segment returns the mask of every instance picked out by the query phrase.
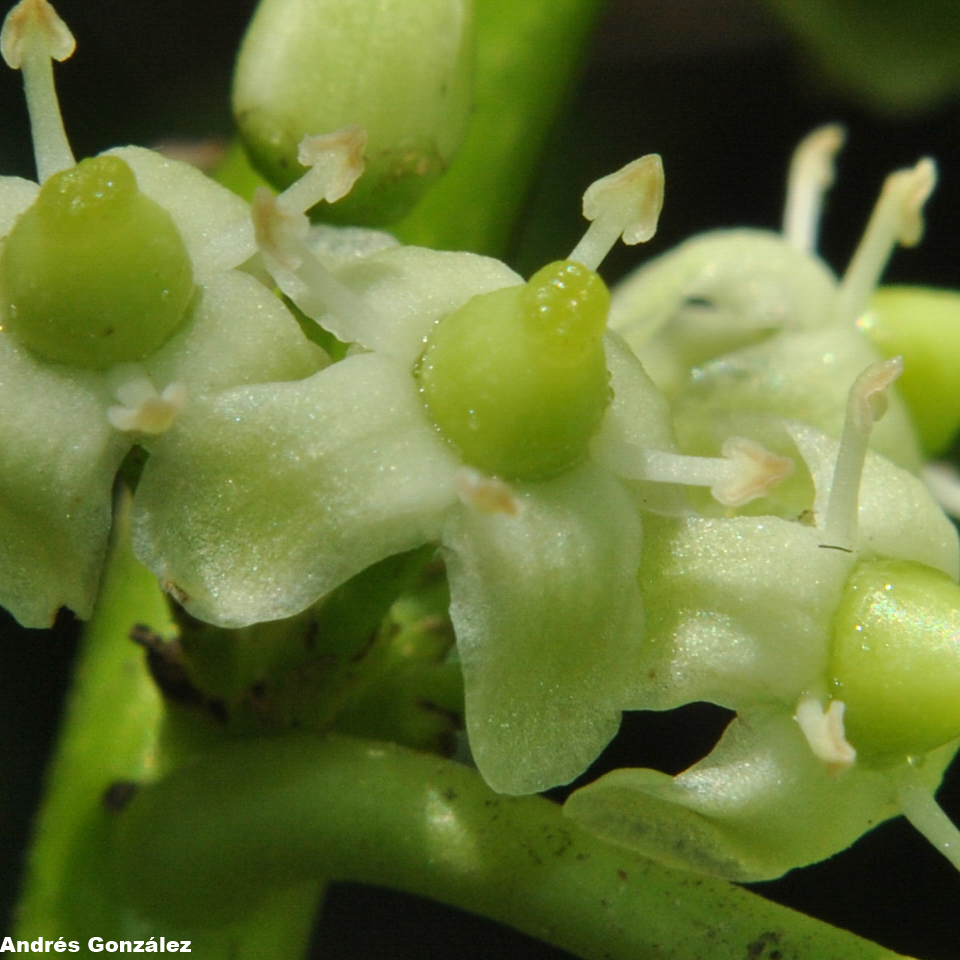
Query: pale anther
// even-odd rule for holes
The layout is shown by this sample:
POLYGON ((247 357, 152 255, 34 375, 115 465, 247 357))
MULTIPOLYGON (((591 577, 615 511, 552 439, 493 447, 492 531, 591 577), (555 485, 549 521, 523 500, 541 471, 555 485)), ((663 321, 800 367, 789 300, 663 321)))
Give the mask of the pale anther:
POLYGON ((789 244, 799 250, 812 253, 816 250, 817 236, 825 192, 833 184, 835 177, 834 157, 845 141, 845 131, 839 124, 830 124, 819 127, 804 138, 794 151, 789 170, 783 229, 784 237, 789 244))
POLYGON ((823 531, 829 545, 846 549, 853 549, 857 529, 860 482, 873 426, 884 414, 888 407, 888 390, 903 371, 903 358, 899 356, 871 364, 855 379, 848 396, 845 419, 829 494, 823 531))
POLYGON ((710 487, 713 497, 724 506, 738 507, 764 496, 774 487, 792 474, 795 465, 791 459, 774 454, 758 443, 744 438, 730 437, 724 442, 720 458, 689 456, 627 445, 614 460, 604 457, 610 467, 622 476, 647 481, 710 487))
POLYGON ((887 177, 860 243, 842 280, 838 304, 840 322, 855 322, 865 311, 895 245, 914 246, 921 239, 924 226, 922 214, 923 207, 933 190, 937 177, 935 164, 930 158, 923 158, 913 168, 896 171, 887 177))
POLYGON ((75 44, 73 36, 47 0, 22 0, 7 15, 0 33, 0 51, 11 68, 22 70, 38 178, 42 184, 52 175, 75 165, 75 160, 64 128, 54 83, 51 59, 64 60, 74 52, 75 44))
POLYGON ((113 371, 111 377, 117 385, 113 393, 120 405, 107 408, 107 419, 116 430, 154 436, 168 432, 186 405, 188 397, 185 385, 178 382, 171 383, 159 393, 145 371, 133 365, 124 365, 113 371))
POLYGON ((800 727, 814 755, 825 763, 830 769, 839 772, 852 766, 856 759, 856 750, 845 737, 844 719, 845 705, 843 701, 831 700, 825 712, 819 699, 812 697, 801 698, 796 708, 794 718, 800 727))
POLYGON ((46 56, 62 62, 72 56, 76 46, 75 38, 67 26, 47 0, 22 0, 7 13, 0 35, 0 54, 11 69, 21 69, 27 56, 37 50, 42 50, 46 56))
POLYGON ((729 461, 728 475, 711 486, 711 493, 718 502, 726 506, 739 507, 764 496, 773 488, 793 473, 794 465, 792 459, 774 454, 760 444, 745 438, 728 437, 721 449, 722 456, 729 461))
POLYGON ((347 195, 364 170, 364 154, 368 138, 366 131, 357 126, 348 126, 327 135, 305 137, 299 144, 298 159, 301 164, 310 169, 278 197, 278 201, 286 210, 304 213, 320 202, 334 203, 347 195))
POLYGON ((463 504, 479 512, 485 514, 503 513, 512 517, 520 512, 521 504, 509 485, 499 478, 488 476, 470 467, 463 467, 456 473, 455 484, 458 496, 463 504))
POLYGON ((619 238, 629 245, 647 241, 655 234, 664 196, 664 176, 661 158, 654 153, 631 162, 616 172, 598 180, 589 186, 583 196, 583 216, 592 222, 583 237, 567 258, 596 270, 619 238))

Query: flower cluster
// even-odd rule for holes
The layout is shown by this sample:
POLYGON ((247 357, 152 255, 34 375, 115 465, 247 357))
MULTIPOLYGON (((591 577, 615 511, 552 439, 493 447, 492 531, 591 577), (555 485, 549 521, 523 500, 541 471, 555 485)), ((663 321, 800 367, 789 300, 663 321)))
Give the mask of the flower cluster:
POLYGON ((744 230, 706 234, 638 270, 615 294, 613 320, 672 399, 682 443, 698 449, 732 426, 800 459, 802 481, 760 516, 660 518, 647 525, 641 580, 647 609, 645 706, 656 711, 708 700, 738 713, 711 754, 676 777, 641 769, 618 769, 570 796, 567 815, 601 835, 681 867, 743 881, 766 879, 837 853, 882 820, 902 813, 958 866, 955 831, 932 796, 957 748, 960 718, 953 704, 959 675, 955 644, 960 633, 960 557, 956 532, 918 475, 920 459, 907 410, 890 390, 905 366, 901 356, 882 361, 863 332, 870 329, 867 301, 896 239, 916 243, 923 229, 919 211, 933 185, 930 161, 889 177, 852 265, 839 286, 812 252, 821 194, 832 178, 829 161, 841 140, 835 126, 816 131, 798 147, 791 175, 784 236, 744 230))
POLYGON ((660 158, 648 155, 589 186, 582 209, 591 226, 569 256, 525 280, 491 257, 402 246, 386 233, 312 226, 307 211, 346 196, 363 172, 366 133, 354 126, 302 140, 298 160, 309 171, 278 195, 262 189, 249 205, 182 164, 130 146, 76 164, 60 122, 49 61, 70 55, 73 39, 46 0, 22 0, 8 16, 0 43, 6 62, 24 70, 40 183, 0 179, 0 384, 9 414, 0 428, 0 599, 25 625, 48 625, 61 605, 89 615, 110 527, 112 480, 132 449, 148 453, 133 504, 134 551, 190 616, 228 630, 298 615, 377 562, 428 543, 438 546, 446 566, 472 757, 493 789, 521 795, 569 782, 591 763, 618 729, 621 712, 713 699, 739 714, 712 755, 677 779, 646 771, 620 770, 571 796, 567 813, 593 831, 687 867, 743 879, 771 876, 844 847, 878 820, 902 810, 928 835, 936 834, 933 791, 960 731, 948 695, 930 718, 906 695, 890 706, 891 672, 917 691, 931 672, 953 676, 959 563, 956 533, 919 478, 921 459, 907 411, 890 391, 903 361, 881 360, 856 326, 895 242, 917 242, 934 174, 929 160, 890 178, 850 270, 838 284, 811 251, 836 131, 820 132, 798 151, 784 239, 745 231, 695 240, 640 272, 612 297, 596 271, 614 242, 640 243, 654 234, 663 199, 660 158), (335 363, 307 338, 278 293, 348 349, 335 363), (855 638, 869 628, 889 655, 864 658, 855 638), (937 624, 934 658, 917 622, 937 624))

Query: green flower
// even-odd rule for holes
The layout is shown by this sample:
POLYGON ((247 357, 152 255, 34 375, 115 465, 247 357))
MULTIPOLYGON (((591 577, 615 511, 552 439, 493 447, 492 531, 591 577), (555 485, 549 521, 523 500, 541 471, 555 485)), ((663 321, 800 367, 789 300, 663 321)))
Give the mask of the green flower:
POLYGON ((705 483, 733 502, 756 495, 786 469, 756 449, 732 451, 729 460, 703 461, 675 455, 666 403, 619 337, 605 333, 608 293, 592 269, 621 232, 642 240, 653 233, 662 185, 659 161, 648 158, 591 187, 585 206, 594 223, 570 259, 543 269, 528 284, 500 262, 482 256, 392 245, 367 255, 344 258, 327 246, 328 230, 309 229, 303 214, 321 196, 338 195, 358 173, 359 134, 350 130, 303 145, 317 172, 313 187, 293 187, 276 199, 262 193, 254 203, 263 258, 284 291, 306 312, 353 346, 346 358, 303 382, 238 387, 201 400, 183 413, 168 456, 144 476, 137 493, 134 533, 136 552, 196 617, 229 626, 291 616, 380 558, 430 542, 441 543, 449 574, 452 616, 465 678, 468 734, 477 764, 490 785, 503 792, 527 793, 568 781, 582 771, 616 732, 621 709, 632 700, 642 643, 641 606, 636 580, 642 542, 638 505, 685 509, 675 487, 658 491, 654 481, 705 483))
MULTIPOLYGON (((789 456, 793 449, 781 426, 783 418, 796 418, 839 437, 847 388, 857 374, 880 356, 868 338, 870 297, 896 244, 915 245, 923 233, 922 208, 934 186, 937 172, 929 159, 889 175, 858 248, 840 281, 815 253, 822 195, 833 179, 832 157, 843 141, 842 129, 829 125, 813 132, 798 146, 791 166, 783 234, 751 229, 719 230, 697 236, 636 271, 615 289, 610 325, 622 334, 671 401, 682 450, 711 454, 731 432, 751 437, 789 456)), ((871 439, 874 450, 918 474, 923 462, 909 414, 899 399, 893 397, 890 411, 871 439)), ((797 496, 792 496, 778 512, 788 515, 795 508, 797 496)))
POLYGON ((852 388, 843 438, 839 444, 811 427, 791 423, 786 426, 804 459, 817 491, 809 523, 768 517, 649 519, 641 577, 648 618, 642 664, 647 678, 644 707, 664 711, 692 701, 711 701, 738 712, 709 756, 675 777, 644 769, 618 769, 572 795, 565 810, 575 821, 604 837, 680 867, 742 881, 768 879, 839 852, 881 821, 902 812, 946 855, 960 836, 933 801, 933 793, 956 749, 960 726, 955 693, 960 674, 956 640, 960 632, 960 556, 956 532, 918 478, 866 449, 870 425, 883 412, 885 392, 898 372, 899 363, 887 360, 867 369, 852 388))
POLYGON ((124 147, 76 165, 63 130, 52 79, 51 56, 62 60, 73 51, 73 38, 46 0, 24 0, 7 15, 0 44, 8 64, 23 69, 41 183, 0 177, 0 313, 0 399, 6 412, 0 430, 0 601, 26 626, 49 626, 62 605, 85 617, 91 614, 112 517, 112 485, 120 464, 135 444, 142 444, 159 463, 167 456, 168 433, 180 412, 208 392, 242 383, 301 377, 316 371, 323 359, 278 300, 253 277, 236 269, 257 252, 247 205, 192 168, 137 147, 124 147))

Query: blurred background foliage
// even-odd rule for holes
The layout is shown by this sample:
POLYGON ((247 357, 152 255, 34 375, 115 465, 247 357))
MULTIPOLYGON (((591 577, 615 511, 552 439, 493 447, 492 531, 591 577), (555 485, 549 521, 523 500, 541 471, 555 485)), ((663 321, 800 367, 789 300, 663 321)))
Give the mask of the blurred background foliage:
MULTIPOLYGON (((660 152, 664 159, 668 190, 659 232, 645 250, 618 248, 603 268, 609 280, 702 229, 737 225, 779 228, 786 165, 795 142, 818 123, 840 120, 850 134, 826 211, 820 244, 826 260, 843 270, 886 173, 928 154, 937 160, 941 180, 928 209, 927 235, 918 249, 897 252, 887 280, 960 287, 960 3, 948 0, 616 0, 608 8, 577 89, 556 129, 509 259, 525 274, 569 252, 582 230, 580 195, 589 182, 644 152, 660 152)), ((58 0, 57 7, 78 38, 78 53, 56 73, 68 130, 79 157, 121 143, 186 143, 215 153, 230 134, 229 81, 232 59, 255 0, 58 0)), ((937 960, 956 958, 956 906, 960 901, 960 876, 900 821, 895 820, 829 862, 762 886, 760 892, 912 955, 937 960)), ((0 622, 0 890, 4 919, 12 905, 32 811, 40 795, 45 759, 55 733, 76 642, 77 626, 65 615, 52 632, 22 631, 9 618, 0 622)), ((323 919, 323 958, 389 958, 560 957, 564 954, 482 920, 403 895, 345 885, 332 890, 323 919)), ((676 772, 705 753, 725 723, 723 712, 695 705, 671 715, 631 715, 599 766, 642 764, 676 772)), ((33 176, 20 77, 6 70, 0 73, 0 173, 33 176)), ((943 806, 960 821, 960 776, 954 775, 943 792, 943 806)))

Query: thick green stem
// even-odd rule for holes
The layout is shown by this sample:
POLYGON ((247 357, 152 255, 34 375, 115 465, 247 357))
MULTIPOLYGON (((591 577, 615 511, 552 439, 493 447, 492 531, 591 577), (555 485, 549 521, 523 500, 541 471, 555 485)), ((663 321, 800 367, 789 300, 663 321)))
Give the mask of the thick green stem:
POLYGON ((483 914, 592 960, 641 960, 647 958, 726 960, 739 957, 823 960, 879 960, 896 954, 726 883, 672 871, 600 842, 563 818, 560 808, 543 799, 498 797, 470 768, 389 745, 332 737, 246 741, 196 759, 140 793, 119 817, 114 853, 118 884, 144 913, 177 924, 225 922, 251 908, 263 892, 321 874, 407 890, 483 914))
MULTIPOLYGON (((116 814, 112 808, 125 800, 121 783, 154 779, 167 763, 159 741, 164 709, 154 684, 145 669, 143 652, 130 641, 130 629, 139 622, 163 633, 171 629, 166 604, 153 576, 133 560, 126 541, 126 524, 121 521, 117 544, 109 561, 97 609, 86 630, 61 738, 49 775, 46 799, 39 814, 14 939, 57 938, 79 941, 84 951, 89 937, 120 938, 177 937, 175 926, 159 926, 138 916, 114 892, 105 855, 116 814)), ((321 884, 317 876, 304 883, 275 892, 241 921, 204 936, 194 947, 206 960, 288 960, 302 954, 308 939, 321 884)))
POLYGON ((404 242, 444 249, 458 249, 502 256, 510 240, 553 121, 578 72, 589 39, 606 2, 598 0, 477 0, 477 63, 474 113, 464 146, 443 178, 431 190, 411 214, 392 229, 404 242))

